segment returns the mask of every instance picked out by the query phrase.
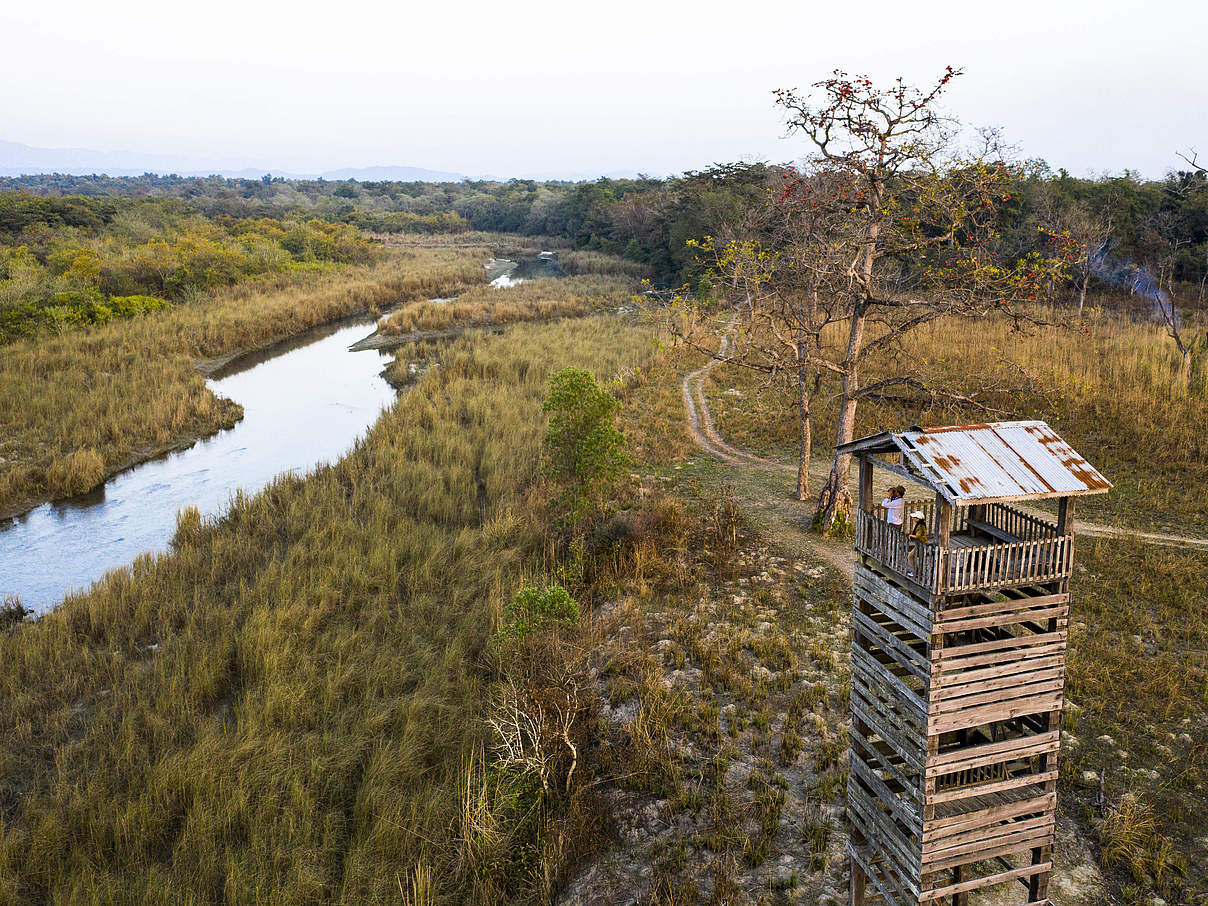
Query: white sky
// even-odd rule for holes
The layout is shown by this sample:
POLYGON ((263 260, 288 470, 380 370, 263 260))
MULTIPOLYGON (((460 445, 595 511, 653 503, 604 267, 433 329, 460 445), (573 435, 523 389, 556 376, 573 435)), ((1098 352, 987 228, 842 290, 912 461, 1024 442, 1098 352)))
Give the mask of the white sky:
POLYGON ((777 87, 806 87, 835 68, 924 82, 950 63, 967 69, 948 96, 947 108, 969 125, 999 125, 1023 153, 1080 175, 1130 167, 1154 177, 1179 164, 1175 152, 1195 146, 1208 158, 1208 1, 1150 0, 1144 4, 1077 0, 928 2, 667 2, 656 0, 586 3, 519 0, 492 3, 343 0, 211 0, 205 4, 165 0, 2 0, 0 14, 5 57, 0 65, 0 139, 40 146, 169 153, 204 167, 255 166, 293 172, 381 164, 419 166, 474 175, 582 175, 625 169, 661 175, 734 159, 794 160, 806 151, 800 140, 787 140, 770 92, 777 87))

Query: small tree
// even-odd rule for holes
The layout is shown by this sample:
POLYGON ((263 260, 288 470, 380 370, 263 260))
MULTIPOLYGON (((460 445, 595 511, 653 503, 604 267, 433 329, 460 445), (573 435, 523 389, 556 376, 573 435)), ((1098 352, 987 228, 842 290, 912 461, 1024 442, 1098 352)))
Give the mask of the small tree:
POLYGON ((550 474, 562 485, 564 500, 572 520, 577 522, 591 507, 602 508, 607 492, 629 462, 625 437, 613 423, 621 405, 618 400, 600 386, 592 372, 568 367, 551 377, 549 394, 542 409, 551 416, 545 442, 550 474))

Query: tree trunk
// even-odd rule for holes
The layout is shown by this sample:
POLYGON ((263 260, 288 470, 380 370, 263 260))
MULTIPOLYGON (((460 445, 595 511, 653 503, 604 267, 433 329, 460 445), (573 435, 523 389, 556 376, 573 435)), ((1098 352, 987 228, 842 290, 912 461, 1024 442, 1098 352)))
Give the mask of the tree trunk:
MULTIPOLYGON (((865 324, 865 313, 862 306, 858 306, 854 312, 841 383, 841 402, 835 442, 836 447, 851 441, 854 436, 859 384, 858 375, 858 359, 862 344, 862 336, 865 324)), ((819 497, 815 523, 822 532, 831 531, 837 519, 848 517, 852 508, 852 500, 848 486, 852 456, 848 453, 834 455, 828 480, 819 497)))
MULTIPOLYGON (((840 413, 836 433, 836 447, 851 441, 854 435, 859 385, 859 368, 867 310, 865 301, 859 301, 853 306, 849 341, 842 365, 840 413)), ((853 507, 848 485, 852 458, 850 453, 836 454, 833 459, 829 477, 819 497, 815 520, 816 527, 823 532, 830 532, 840 518, 847 520, 853 507)), ((863 291, 866 297, 871 292, 873 272, 881 225, 880 219, 875 217, 868 227, 860 269, 863 276, 863 291)), ((881 210, 881 185, 877 179, 870 177, 868 210, 875 212, 881 210)))
POLYGON ((808 383, 805 366, 801 361, 805 356, 804 343, 799 340, 797 350, 798 360, 799 426, 800 430, 799 465, 797 477, 797 500, 802 501, 808 500, 810 463, 812 452, 812 423, 810 407, 811 393, 808 383))
POLYGON ((1080 288, 1078 311, 1079 318, 1082 318, 1089 280, 1089 273, 1085 273, 1083 277, 1080 288))

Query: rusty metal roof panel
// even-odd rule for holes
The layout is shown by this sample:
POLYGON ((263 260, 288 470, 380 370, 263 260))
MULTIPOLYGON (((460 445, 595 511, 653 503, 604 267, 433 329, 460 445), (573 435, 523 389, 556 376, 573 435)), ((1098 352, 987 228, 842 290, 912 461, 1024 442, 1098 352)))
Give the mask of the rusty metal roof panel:
POLYGON ((905 456, 953 502, 966 503, 1011 499, 1032 499, 1106 492, 1112 485, 1043 421, 1019 421, 929 428, 915 428, 895 435, 905 456))

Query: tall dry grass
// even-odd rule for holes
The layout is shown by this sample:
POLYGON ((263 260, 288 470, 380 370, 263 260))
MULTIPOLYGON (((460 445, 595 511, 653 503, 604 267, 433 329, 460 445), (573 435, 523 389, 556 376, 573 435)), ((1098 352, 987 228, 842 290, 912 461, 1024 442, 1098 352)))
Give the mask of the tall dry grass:
POLYGON ((239 407, 212 395, 194 364, 197 359, 218 358, 295 334, 320 323, 414 299, 450 293, 483 280, 484 249, 435 249, 397 251, 377 265, 264 284, 246 284, 145 316, 10 344, 0 357, 0 515, 32 502, 77 491, 79 468, 72 458, 87 447, 100 457, 103 474, 162 449, 233 424, 241 415, 239 407))
MULTIPOLYGON (((916 370, 936 386, 967 390, 987 382, 1014 389, 1038 380, 1034 390, 994 393, 989 399, 998 412, 946 406, 941 398, 930 406, 862 402, 858 415, 857 436, 891 427, 1000 419, 1044 418, 1117 485, 1106 497, 1084 498, 1078 510, 1084 516, 1142 527, 1202 531, 1208 504, 1202 489, 1208 485, 1208 372, 1188 380, 1175 345, 1158 324, 1098 310, 1079 325, 1017 331, 1005 317, 970 322, 952 319, 924 327, 911 335, 903 361, 867 368, 863 380, 868 384, 901 368, 916 370)), ((796 440, 794 388, 732 365, 714 369, 708 387, 710 402, 723 436, 738 445, 778 455, 792 455, 796 440)), ((828 382, 816 404, 815 441, 817 454, 829 457, 837 414, 835 386, 828 382)))
POLYGON ((583 315, 593 311, 626 305, 637 286, 632 280, 597 275, 565 278, 532 279, 507 288, 476 285, 447 302, 418 301, 405 305, 390 315, 380 329, 382 333, 392 335, 417 331, 446 329, 454 325, 483 326, 583 315))
POLYGON ((185 513, 171 554, 141 558, 37 622, 0 635, 0 903, 225 903, 514 902, 517 890, 542 887, 540 876, 481 883, 493 866, 457 861, 469 816, 464 767, 484 743, 481 717, 493 673, 485 651, 505 601, 543 563, 545 490, 533 484, 544 425, 540 409, 551 371, 573 364, 604 376, 634 370, 651 350, 649 331, 601 318, 514 329, 499 339, 464 339, 448 347, 441 361, 343 460, 305 477, 284 477, 255 497, 238 496, 228 516, 205 523, 185 513))

